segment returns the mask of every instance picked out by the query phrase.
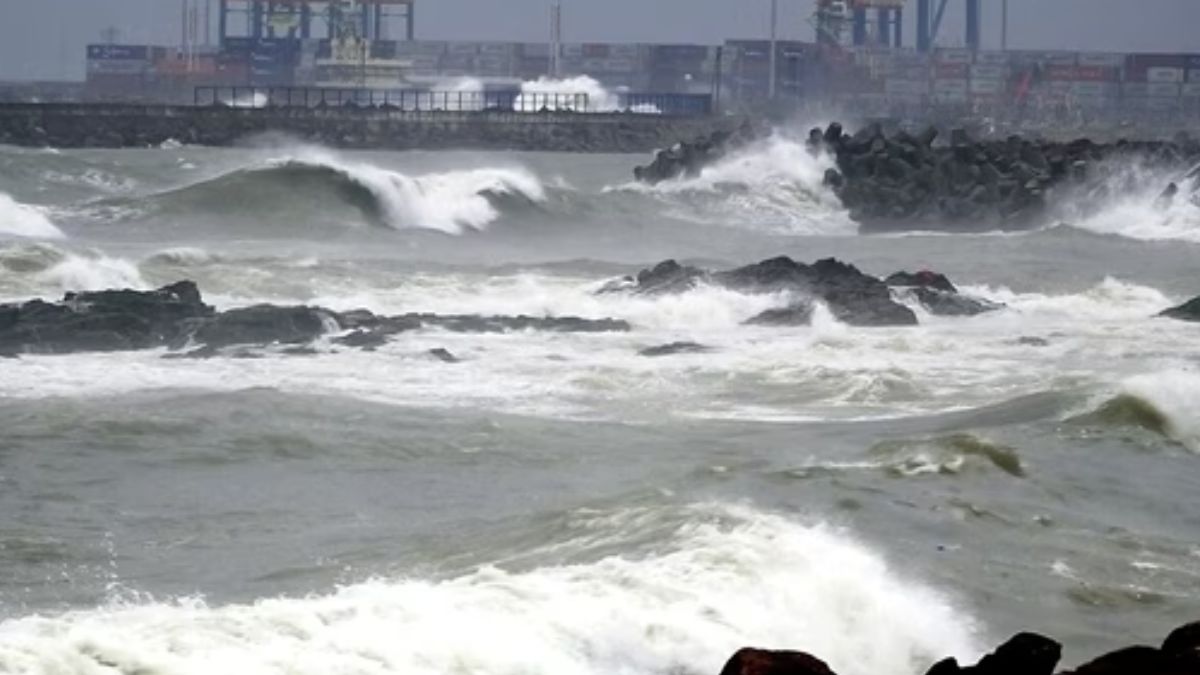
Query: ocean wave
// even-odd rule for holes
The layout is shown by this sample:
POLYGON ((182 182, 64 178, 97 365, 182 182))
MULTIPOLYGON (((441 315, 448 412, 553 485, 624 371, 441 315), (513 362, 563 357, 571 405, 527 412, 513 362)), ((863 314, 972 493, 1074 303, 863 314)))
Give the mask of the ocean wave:
POLYGON ((0 295, 15 300, 26 300, 35 296, 55 295, 70 291, 84 291, 126 288, 144 289, 149 287, 135 263, 122 258, 109 256, 97 250, 72 251, 47 243, 0 246, 0 295))
MULTIPOLYGON (((648 553, 607 556, 591 562, 546 565, 523 571, 487 567, 449 580, 379 579, 347 586, 325 595, 264 599, 252 604, 212 606, 197 598, 165 602, 134 602, 49 616, 17 618, 0 623, 0 671, 15 673, 82 673, 101 668, 176 675, 217 671, 258 675, 345 672, 367 673, 592 674, 657 675, 674 672, 716 673, 733 651, 745 645, 812 650, 845 675, 915 675, 948 653, 967 659, 977 654, 971 619, 959 613, 939 594, 896 574, 876 553, 836 529, 802 524, 743 506, 705 505, 685 508, 648 553)), ((575 525, 586 538, 627 539, 648 527, 662 530, 662 514, 644 508, 613 512, 577 512, 575 525)))
POLYGON ((1061 195, 1056 215, 1073 227, 1091 232, 1149 241, 1168 240, 1200 243, 1200 175, 1182 176, 1158 170, 1151 170, 1136 163, 1109 168, 1100 184, 1061 195), (1179 186, 1179 193, 1167 202, 1160 200, 1164 188, 1172 182, 1179 186))
POLYGON ((64 239, 65 235, 42 211, 35 207, 20 203, 7 194, 0 191, 0 238, 9 237, 17 237, 31 239, 64 239))
POLYGON ((284 213, 312 220, 313 214, 330 213, 335 220, 343 220, 333 209, 340 206, 345 212, 357 212, 367 223, 395 229, 427 229, 452 234, 485 229, 507 209, 530 207, 546 200, 546 190, 539 178, 527 169, 494 167, 412 175, 364 163, 344 161, 333 154, 316 149, 303 149, 290 155, 235 170, 198 183, 144 197, 101 200, 92 205, 97 212, 108 210, 123 214, 130 210, 202 217, 243 214, 257 220, 284 213))
POLYGON ((671 214, 708 223, 792 235, 852 235, 858 233, 858 224, 852 221, 834 193, 823 185, 825 171, 834 166, 831 157, 811 154, 803 142, 779 134, 732 154, 704 168, 699 175, 666 181, 653 186, 631 183, 606 188, 607 192, 633 192, 651 195, 667 205, 671 214))
POLYGON ((1115 428, 1136 428, 1173 440, 1193 452, 1200 452, 1200 422, 1194 412, 1200 408, 1200 374, 1189 370, 1177 369, 1129 377, 1120 383, 1117 393, 1108 397, 1088 412, 1071 417, 1067 422, 1080 425, 1115 428))

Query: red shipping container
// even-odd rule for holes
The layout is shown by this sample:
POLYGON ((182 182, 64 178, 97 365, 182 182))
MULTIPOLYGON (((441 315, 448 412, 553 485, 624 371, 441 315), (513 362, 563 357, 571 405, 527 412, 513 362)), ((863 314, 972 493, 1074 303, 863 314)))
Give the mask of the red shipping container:
POLYGON ((1120 80, 1120 70, 1116 68, 1096 66, 1079 66, 1075 68, 1075 80, 1082 81, 1111 82, 1120 80))
POLYGON ((963 63, 940 63, 936 65, 935 73, 936 79, 962 79, 968 77, 969 69, 969 64, 963 63))

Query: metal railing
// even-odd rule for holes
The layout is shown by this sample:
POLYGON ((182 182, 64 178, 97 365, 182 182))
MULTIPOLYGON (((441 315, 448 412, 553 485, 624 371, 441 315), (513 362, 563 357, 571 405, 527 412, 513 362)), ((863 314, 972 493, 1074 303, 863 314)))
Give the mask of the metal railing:
POLYGON ((413 112, 581 113, 620 113, 650 115, 705 116, 713 113, 712 97, 707 95, 621 93, 596 101, 586 93, 524 92, 512 90, 498 91, 452 91, 274 86, 201 86, 194 89, 193 105, 199 107, 323 109, 328 108, 356 108, 413 112))

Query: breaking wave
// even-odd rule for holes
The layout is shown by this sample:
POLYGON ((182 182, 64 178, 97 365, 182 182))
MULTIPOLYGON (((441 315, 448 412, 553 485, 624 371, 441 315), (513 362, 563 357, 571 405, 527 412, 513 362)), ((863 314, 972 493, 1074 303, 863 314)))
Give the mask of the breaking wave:
POLYGON ((823 184, 825 171, 834 165, 828 156, 811 154, 803 142, 777 135, 732 154, 703 169, 699 175, 667 181, 652 186, 630 183, 608 190, 642 192, 653 196, 666 203, 671 214, 714 224, 748 228, 783 234, 808 235, 852 235, 858 233, 858 224, 852 221, 835 194, 823 184))
POLYGON ((192 213, 205 216, 239 214, 263 218, 275 213, 329 213, 340 221, 353 212, 371 224, 398 229, 428 229, 456 235, 468 230, 484 230, 501 215, 501 209, 516 205, 533 205, 546 200, 545 186, 533 173, 521 168, 485 168, 413 175, 365 164, 340 161, 331 154, 314 150, 227 173, 208 180, 138 200, 107 200, 106 206, 146 207, 169 214, 192 213), (332 210, 341 206, 343 213, 332 210))
POLYGON ((0 192, 0 237, 17 237, 35 239, 65 239, 64 233, 50 221, 48 217, 36 208, 18 202, 6 193, 0 192))
POLYGON ((835 529, 800 525, 782 517, 736 506, 708 505, 673 509, 630 508, 614 512, 577 511, 567 517, 574 541, 548 546, 545 552, 582 547, 604 552, 616 540, 655 541, 651 550, 638 555, 609 555, 586 562, 554 563, 522 571, 488 566, 449 580, 377 579, 340 588, 328 595, 260 600, 252 604, 214 606, 197 597, 166 602, 133 602, 51 616, 11 619, 0 624, 0 671, 15 673, 118 671, 175 675, 208 671, 300 675, 336 672, 436 674, 455 672, 506 675, 714 673, 735 650, 745 645, 812 650, 846 675, 914 675, 949 653, 966 659, 976 654, 972 623, 938 594, 899 576, 875 553, 835 529))
POLYGON ((1195 452, 1200 452, 1200 423, 1195 414, 1200 402, 1200 374, 1191 371, 1174 370, 1136 376, 1121 382, 1119 393, 1103 402, 1092 411, 1071 418, 1068 422, 1089 426, 1140 429, 1172 440, 1195 452))
POLYGON ((1200 243, 1200 175, 1194 170, 1183 176, 1148 169, 1135 164, 1112 169, 1100 184, 1080 193, 1065 195, 1060 216, 1073 226, 1083 230, 1141 240, 1174 240, 1200 243), (1163 198, 1164 188, 1172 182, 1178 187, 1178 193, 1168 200, 1163 198))

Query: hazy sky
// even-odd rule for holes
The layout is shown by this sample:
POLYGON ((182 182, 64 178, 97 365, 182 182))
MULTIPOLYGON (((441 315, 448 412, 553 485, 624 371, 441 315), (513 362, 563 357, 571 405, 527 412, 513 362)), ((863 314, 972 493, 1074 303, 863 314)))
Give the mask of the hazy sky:
MULTIPOLYGON (((176 44, 179 40, 179 0, 0 0, 0 79, 82 79, 85 44, 100 41, 100 31, 108 26, 118 27, 125 43, 176 44)), ((1200 0, 1010 0, 1010 48, 1116 51, 1200 51, 1200 0)), ((563 0, 567 41, 676 42, 718 43, 726 39, 766 36, 769 0, 563 0)), ((418 37, 430 39, 547 40, 549 0, 418 0, 418 37)), ((781 0, 781 36, 812 40, 813 31, 809 21, 815 0, 781 0)), ((946 45, 962 44, 963 0, 952 0, 939 41, 946 45)), ((1001 0, 984 0, 984 46, 999 46, 1001 0)), ((906 17, 905 42, 913 42, 914 1, 906 17)))

